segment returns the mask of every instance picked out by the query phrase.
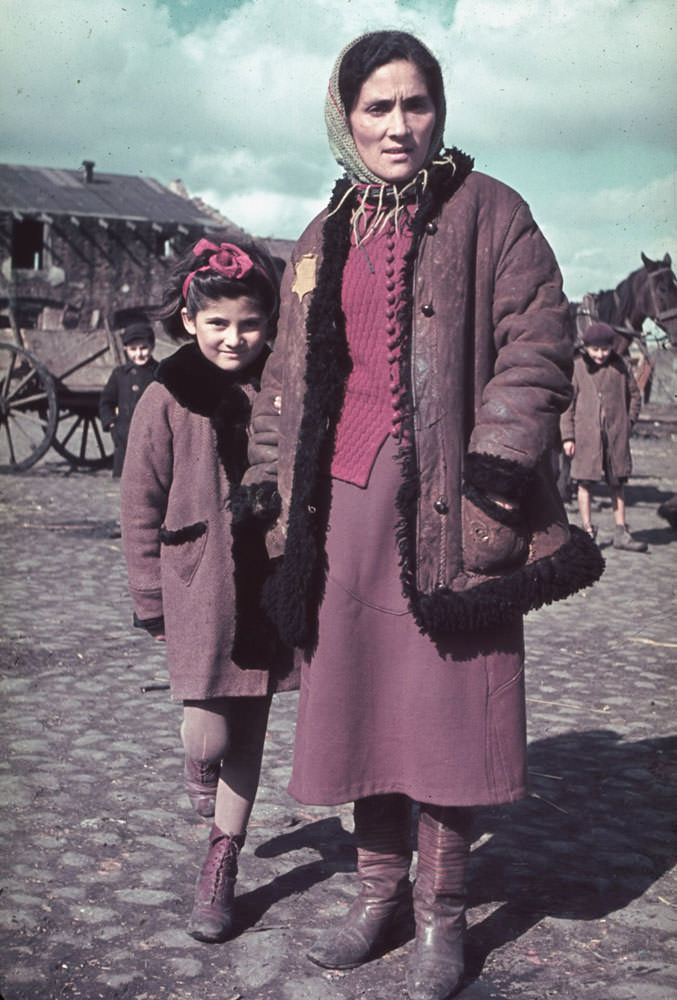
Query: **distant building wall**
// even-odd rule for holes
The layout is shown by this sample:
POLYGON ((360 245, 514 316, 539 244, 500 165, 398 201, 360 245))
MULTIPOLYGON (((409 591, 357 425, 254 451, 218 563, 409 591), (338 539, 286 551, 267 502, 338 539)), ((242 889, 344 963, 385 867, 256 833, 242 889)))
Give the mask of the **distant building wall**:
POLYGON ((144 222, 58 217, 42 222, 42 239, 9 213, 0 216, 0 296, 8 298, 20 326, 33 326, 41 323, 41 313, 46 309, 52 326, 95 328, 112 322, 112 317, 120 310, 141 308, 158 302, 166 279, 176 257, 205 232, 204 228, 162 227, 144 222))

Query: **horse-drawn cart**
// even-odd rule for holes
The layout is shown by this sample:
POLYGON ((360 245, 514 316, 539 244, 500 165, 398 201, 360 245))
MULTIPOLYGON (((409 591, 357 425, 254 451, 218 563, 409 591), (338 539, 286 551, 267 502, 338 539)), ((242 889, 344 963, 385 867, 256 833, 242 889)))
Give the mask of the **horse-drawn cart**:
MULTIPOLYGON (((21 472, 31 467, 52 447, 75 468, 94 469, 112 464, 113 447, 110 435, 103 430, 99 417, 100 395, 113 368, 125 360, 118 333, 104 328, 87 331, 76 329, 17 329, 0 330, 0 472, 21 472)), ((176 345, 161 339, 156 344, 154 355, 159 360, 176 350, 176 345)))

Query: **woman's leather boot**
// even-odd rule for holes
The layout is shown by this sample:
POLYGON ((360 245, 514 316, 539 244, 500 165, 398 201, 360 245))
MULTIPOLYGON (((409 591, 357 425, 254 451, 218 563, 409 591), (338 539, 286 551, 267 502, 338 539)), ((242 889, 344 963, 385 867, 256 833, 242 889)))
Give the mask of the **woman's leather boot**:
POLYGON ((389 934, 400 922, 404 925, 411 916, 411 884, 409 880, 411 857, 410 829, 411 817, 410 802, 405 796, 394 794, 371 797, 357 801, 354 808, 355 838, 357 849, 357 870, 361 885, 360 892, 344 917, 323 934, 308 952, 310 960, 323 967, 333 969, 348 969, 363 964, 385 943, 389 934))
POLYGON ((198 940, 208 942, 219 942, 225 940, 232 931, 234 890, 238 868, 237 859, 245 840, 245 835, 230 836, 214 825, 210 832, 208 853, 196 885, 195 900, 187 930, 190 935, 198 940))
POLYGON ((460 988, 464 973, 465 906, 466 900, 465 881, 472 826, 472 809, 421 805, 418 835, 418 860, 417 875, 413 892, 416 938, 407 971, 407 988, 410 1000, 446 1000, 460 988))

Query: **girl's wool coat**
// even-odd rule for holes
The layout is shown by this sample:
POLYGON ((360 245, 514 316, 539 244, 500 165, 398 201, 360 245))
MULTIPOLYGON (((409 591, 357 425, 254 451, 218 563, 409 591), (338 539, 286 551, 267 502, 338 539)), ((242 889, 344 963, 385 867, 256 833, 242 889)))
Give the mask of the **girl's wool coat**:
POLYGON ((258 385, 254 380, 230 381, 204 359, 194 343, 184 346, 159 366, 157 380, 145 392, 134 412, 121 484, 121 517, 122 537, 136 621, 142 624, 164 619, 172 696, 175 700, 264 695, 270 690, 287 690, 298 686, 287 655, 279 650, 257 609, 258 590, 267 565, 262 539, 233 527, 228 500, 246 465, 246 424, 258 385))
POLYGON ((606 439, 606 451, 609 475, 615 480, 627 478, 631 472, 630 436, 641 409, 641 394, 635 378, 623 358, 612 352, 607 362, 600 366, 591 361, 584 351, 576 356, 574 366, 572 403, 561 418, 561 439, 575 441, 575 450, 571 465, 571 476, 578 480, 596 482, 605 476, 603 436, 606 439))
MULTIPOLYGON (((455 149, 455 172, 432 170, 414 221, 413 247, 405 259, 404 287, 413 290, 400 304, 400 384, 406 388, 405 433, 401 456, 403 479, 397 503, 402 587, 420 629, 432 636, 460 630, 490 630, 492 626, 593 583, 603 571, 598 549, 580 530, 568 525, 551 473, 551 451, 557 440, 559 418, 571 398, 572 339, 560 275, 553 255, 520 195, 499 182, 471 170, 472 161, 455 149), (518 514, 507 513, 486 498, 487 491, 519 501, 518 514)), ((311 648, 324 579, 327 495, 333 434, 350 365, 340 301, 341 274, 348 253, 352 199, 347 181, 338 181, 328 210, 313 221, 300 239, 283 280, 281 313, 275 349, 264 370, 262 390, 254 404, 248 485, 277 481, 283 512, 268 534, 270 556, 284 555, 281 568, 268 591, 269 604, 288 643, 311 648)))

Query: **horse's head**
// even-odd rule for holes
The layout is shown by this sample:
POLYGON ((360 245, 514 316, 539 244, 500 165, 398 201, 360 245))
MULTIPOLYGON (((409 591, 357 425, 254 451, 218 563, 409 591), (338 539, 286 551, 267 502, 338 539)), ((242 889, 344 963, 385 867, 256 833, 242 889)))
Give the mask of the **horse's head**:
POLYGON ((669 337, 673 347, 677 347, 677 282, 672 267, 670 254, 666 253, 662 261, 652 261, 642 251, 641 255, 648 281, 647 285, 648 291, 647 315, 663 329, 669 337))

